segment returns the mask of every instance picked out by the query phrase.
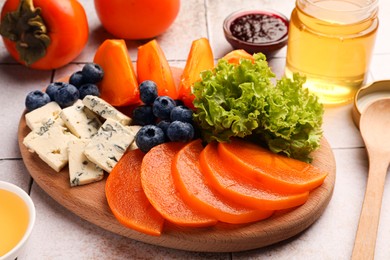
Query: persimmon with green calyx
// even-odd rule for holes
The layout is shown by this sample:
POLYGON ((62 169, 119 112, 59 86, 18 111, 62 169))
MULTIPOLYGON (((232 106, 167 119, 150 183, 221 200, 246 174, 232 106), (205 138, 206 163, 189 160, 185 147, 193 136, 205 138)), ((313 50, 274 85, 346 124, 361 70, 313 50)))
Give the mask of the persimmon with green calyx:
POLYGON ((141 103, 140 102, 138 83, 136 74, 124 40, 108 39, 101 44, 95 54, 94 58, 94 62, 100 65, 104 72, 104 76, 102 80, 98 85, 100 92, 100 97, 114 106, 124 106, 141 103))
POLYGON ((137 149, 126 152, 115 166, 108 176, 105 186, 105 192, 107 201, 110 208, 116 218, 121 224, 125 226, 146 234, 157 236, 161 235, 162 229, 163 229, 164 219, 152 206, 143 191, 141 181, 141 166, 144 153, 137 149))
POLYGON ((199 211, 207 213, 213 216, 220 221, 233 224, 239 224, 252 222, 262 220, 268 218, 273 214, 273 210, 262 210, 244 206, 231 200, 220 193, 211 185, 206 180, 201 170, 199 159, 200 154, 203 148, 200 138, 189 143, 176 154, 173 161, 172 174, 176 186, 186 203, 199 211))
POLYGON ((180 0, 98 0, 94 0, 95 8, 99 18, 104 28, 116 37, 126 39, 150 39, 161 34, 167 30, 174 21, 180 9, 180 0))
POLYGON ((176 86, 174 78, 171 69, 163 51, 157 41, 154 39, 139 47, 138 50, 137 69, 138 81, 142 82, 146 80, 151 80, 157 84, 158 96, 168 96, 173 99, 177 99, 178 95, 176 86))
POLYGON ((200 38, 200 39, 193 41, 191 47, 184 70, 183 71, 180 81, 179 90, 179 98, 188 108, 194 109, 193 103, 192 103, 195 97, 192 93, 192 85, 197 81, 201 80, 201 72, 205 70, 211 70, 214 66, 214 56, 209 42, 207 38, 200 38))
POLYGON ((217 221, 216 219, 193 208, 186 204, 175 185, 172 174, 172 163, 175 155, 184 147, 185 143, 179 142, 168 142, 156 146, 146 153, 142 162, 141 169, 141 179, 142 187, 147 197, 156 210, 167 220, 177 225, 191 227, 203 227, 215 225, 217 221))
POLYGON ((34 69, 50 70, 64 66, 76 58, 83 50, 88 40, 89 31, 87 18, 83 6, 76 0, 6 0, 1 11, 1 16, 0 33, 3 37, 4 45, 12 57, 20 63, 34 69))

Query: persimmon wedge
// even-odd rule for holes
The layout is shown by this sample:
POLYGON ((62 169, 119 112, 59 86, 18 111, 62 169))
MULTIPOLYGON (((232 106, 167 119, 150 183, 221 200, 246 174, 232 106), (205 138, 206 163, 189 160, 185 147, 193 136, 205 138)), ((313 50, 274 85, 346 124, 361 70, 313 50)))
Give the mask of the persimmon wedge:
POLYGON ((184 147, 185 143, 173 142, 167 142, 154 147, 144 156, 141 168, 141 180, 143 189, 150 202, 159 213, 167 220, 177 225, 191 227, 202 227, 215 225, 217 221, 216 219, 196 210, 185 203, 182 197, 176 187, 172 175, 172 164, 174 156, 184 147))
POLYGON ((195 97, 192 93, 192 85, 197 81, 201 80, 201 72, 205 70, 211 70, 214 66, 214 56, 209 42, 207 38, 201 38, 192 42, 191 48, 180 80, 179 91, 179 99, 182 100, 185 105, 193 110, 194 107, 192 103, 195 97))
POLYGON ((291 208, 304 204, 307 200, 310 192, 306 192, 298 194, 291 194, 276 192, 271 190, 259 182, 252 181, 233 173, 229 163, 220 159, 218 151, 217 143, 213 142, 207 145, 200 154, 200 163, 202 171, 207 181, 221 193, 233 201, 240 203, 249 207, 253 207, 264 210, 279 210, 291 208))
POLYGON ((232 201, 221 194, 205 181, 206 180, 201 171, 199 161, 199 157, 203 148, 200 138, 189 143, 177 153, 174 158, 172 170, 173 177, 175 184, 186 203, 192 207, 202 212, 202 211, 211 215, 220 221, 233 224, 239 224, 262 220, 272 215, 273 211, 269 210, 257 210, 232 201))
POLYGON ((157 41, 154 39, 139 47, 138 49, 137 68, 138 82, 141 83, 146 80, 151 80, 157 84, 158 96, 169 96, 174 99, 177 99, 178 95, 173 75, 171 69, 163 51, 157 41))
POLYGON ((327 173, 310 164, 281 155, 276 154, 256 144, 237 138, 233 138, 230 142, 218 143, 218 152, 222 161, 229 162, 229 166, 234 172, 239 173, 255 181, 260 182, 271 189, 277 191, 293 193, 299 193, 309 191, 321 185, 326 177, 327 173))
POLYGON ((124 40, 119 40, 107 39, 99 47, 94 57, 94 62, 98 64, 103 68, 104 74, 103 80, 98 85, 100 92, 100 97, 109 103, 114 106, 125 106, 139 103, 140 101, 137 77, 134 70, 131 58, 130 57, 124 40))
POLYGON ((238 50, 234 50, 228 53, 225 56, 221 57, 229 62, 227 63, 238 64, 239 64, 241 59, 247 59, 252 61, 253 63, 254 61, 254 57, 243 49, 236 49, 238 50))
POLYGON ((105 189, 106 198, 110 208, 116 218, 122 225, 143 233, 156 236, 160 235, 163 229, 164 219, 152 206, 143 191, 141 183, 141 166, 144 153, 137 149, 128 151, 115 166, 109 175, 106 182, 105 189))

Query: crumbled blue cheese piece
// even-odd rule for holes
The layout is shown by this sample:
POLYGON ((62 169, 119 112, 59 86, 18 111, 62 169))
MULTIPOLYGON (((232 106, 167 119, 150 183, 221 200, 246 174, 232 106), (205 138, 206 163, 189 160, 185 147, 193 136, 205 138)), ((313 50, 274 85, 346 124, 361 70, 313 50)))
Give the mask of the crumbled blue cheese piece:
POLYGON ((107 172, 110 173, 113 168, 123 155, 134 140, 134 136, 131 132, 128 126, 123 125, 117 121, 111 119, 107 119, 96 134, 91 139, 89 143, 85 148, 84 153, 89 160, 96 164, 107 172))
POLYGON ((69 142, 68 146, 69 164, 69 170, 70 184, 72 187, 76 186, 83 185, 102 180, 104 176, 103 170, 95 164, 88 160, 84 154, 84 150, 89 141, 90 140, 85 140, 80 139, 69 142))
POLYGON ((119 122, 124 125, 129 125, 131 122, 131 118, 125 115, 113 107, 113 106, 102 99, 98 97, 91 95, 87 95, 83 100, 84 105, 90 109, 97 114, 105 119, 111 119, 119 122))
POLYGON ((72 133, 76 136, 83 139, 90 139, 94 135, 95 135, 102 124, 97 116, 91 110, 86 107, 81 100, 77 100, 73 105, 63 109, 60 115, 61 119, 63 120, 66 126, 69 130, 72 133))
POLYGON ((56 125, 47 129, 47 131, 36 133, 38 132, 32 131, 24 138, 23 143, 27 148, 31 152, 36 152, 40 158, 52 168, 58 172, 68 163, 68 151, 67 147, 69 142, 78 139, 74 135, 69 132, 65 128, 61 126, 56 125))
POLYGON ((64 124, 62 120, 59 116, 62 110, 60 106, 55 102, 53 101, 43 106, 25 114, 25 118, 27 126, 32 130, 43 127, 49 127, 53 125, 59 125, 63 126, 64 124))

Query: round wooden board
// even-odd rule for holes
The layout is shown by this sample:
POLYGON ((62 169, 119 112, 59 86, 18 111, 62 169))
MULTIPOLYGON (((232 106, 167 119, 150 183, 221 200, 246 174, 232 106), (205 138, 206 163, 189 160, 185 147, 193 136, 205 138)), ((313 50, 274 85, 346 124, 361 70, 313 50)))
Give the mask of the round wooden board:
POLYGON ((166 222, 161 236, 157 237, 144 234, 122 226, 115 218, 108 207, 105 196, 105 180, 88 185, 71 188, 69 184, 68 168, 66 167, 58 174, 47 165, 34 153, 30 153, 23 144, 23 139, 31 131, 26 125, 24 113, 20 120, 18 135, 19 146, 23 160, 30 174, 38 185, 51 197, 70 211, 93 224, 117 234, 147 243, 171 248, 191 251, 214 252, 232 252, 248 250, 267 246, 295 236, 310 226, 321 216, 332 196, 335 182, 336 166, 333 153, 325 137, 321 142, 321 148, 313 154, 313 164, 329 174, 321 186, 312 191, 307 202, 303 205, 291 210, 277 212, 271 217, 263 221, 242 225, 219 223, 213 227, 201 228, 190 228, 182 227, 166 222))

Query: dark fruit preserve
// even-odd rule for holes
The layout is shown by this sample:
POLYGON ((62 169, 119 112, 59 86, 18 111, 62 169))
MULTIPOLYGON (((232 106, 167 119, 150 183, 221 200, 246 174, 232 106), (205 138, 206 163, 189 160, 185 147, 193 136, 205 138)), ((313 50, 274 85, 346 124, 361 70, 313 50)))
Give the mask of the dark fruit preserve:
POLYGON ((232 21, 229 28, 233 36, 240 40, 245 42, 257 44, 262 43, 273 42, 278 40, 282 38, 288 33, 288 29, 287 22, 283 20, 283 19, 276 15, 266 13, 262 14, 257 13, 255 14, 247 14, 239 17, 232 21))

